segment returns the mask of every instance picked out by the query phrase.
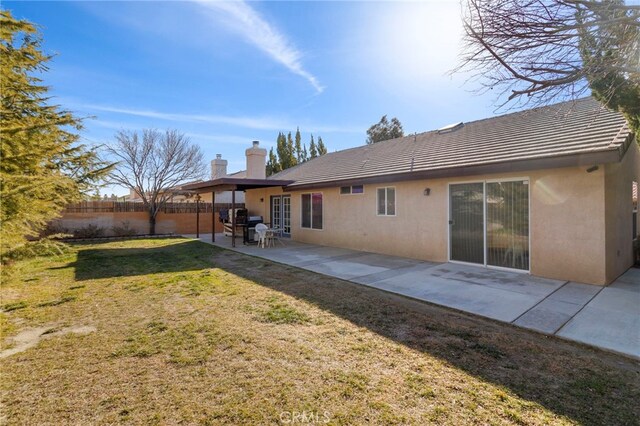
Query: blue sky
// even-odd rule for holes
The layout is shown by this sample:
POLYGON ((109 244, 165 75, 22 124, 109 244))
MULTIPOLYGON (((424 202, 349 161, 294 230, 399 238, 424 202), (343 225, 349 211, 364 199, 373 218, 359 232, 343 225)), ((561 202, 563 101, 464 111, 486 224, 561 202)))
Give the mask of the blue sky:
MULTIPOLYGON (((365 144, 366 129, 386 114, 400 118, 406 133, 428 131, 453 122, 483 118, 497 114, 494 94, 476 95, 464 75, 448 76, 447 72, 457 64, 462 30, 458 1, 392 2, 149 2, 19 2, 5 1, 2 7, 41 26, 45 52, 56 54, 45 77, 56 102, 82 116, 94 116, 86 122, 83 138, 90 143, 109 143, 118 129, 177 128, 203 148, 207 162, 220 152, 229 162, 229 172, 244 169, 244 150, 257 138, 266 149, 274 145, 278 131, 294 131, 298 125, 307 144, 311 133, 322 137, 330 152, 365 144)), ((125 194, 124 189, 106 188, 103 192, 125 194)))

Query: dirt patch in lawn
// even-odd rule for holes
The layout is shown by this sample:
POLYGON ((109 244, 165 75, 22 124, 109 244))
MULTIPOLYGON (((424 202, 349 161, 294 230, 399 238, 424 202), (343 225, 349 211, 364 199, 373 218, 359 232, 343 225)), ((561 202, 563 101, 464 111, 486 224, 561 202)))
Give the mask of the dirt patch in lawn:
POLYGON ((51 338, 70 333, 77 334, 88 334, 96 331, 96 328, 91 326, 76 326, 59 328, 55 326, 44 326, 46 327, 29 328, 22 330, 16 335, 6 340, 10 348, 0 351, 0 358, 5 358, 27 350, 37 345, 43 339, 51 338))

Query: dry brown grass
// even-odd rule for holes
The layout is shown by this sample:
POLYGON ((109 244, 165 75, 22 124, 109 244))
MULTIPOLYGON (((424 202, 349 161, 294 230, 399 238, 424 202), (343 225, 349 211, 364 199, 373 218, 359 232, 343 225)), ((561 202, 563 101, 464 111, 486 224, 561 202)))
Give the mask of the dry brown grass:
POLYGON ((48 259, 41 258, 17 263, 13 281, 2 286, 2 304, 20 307, 2 313, 3 338, 30 327, 94 326, 98 331, 87 334, 60 334, 41 340, 37 346, 2 360, 2 413, 7 424, 117 423, 150 424, 270 424, 292 419, 282 412, 312 414, 321 424, 327 417, 332 424, 638 424, 640 385, 638 365, 629 359, 366 288, 335 279, 179 239, 129 241, 76 246, 76 253, 48 259))

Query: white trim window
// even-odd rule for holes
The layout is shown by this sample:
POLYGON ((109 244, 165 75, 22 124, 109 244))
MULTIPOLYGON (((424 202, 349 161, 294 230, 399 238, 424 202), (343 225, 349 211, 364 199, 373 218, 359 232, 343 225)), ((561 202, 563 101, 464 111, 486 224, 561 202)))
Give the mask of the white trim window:
POLYGON ((323 193, 307 193, 305 194, 301 194, 301 227, 303 228, 321 230, 323 229, 323 193))
POLYGON ((396 216, 396 192, 395 187, 383 187, 381 188, 377 188, 377 216, 396 216))
POLYGON ((364 193, 364 189, 363 185, 353 185, 351 186, 344 186, 340 187, 340 195, 353 195, 362 194, 364 193))

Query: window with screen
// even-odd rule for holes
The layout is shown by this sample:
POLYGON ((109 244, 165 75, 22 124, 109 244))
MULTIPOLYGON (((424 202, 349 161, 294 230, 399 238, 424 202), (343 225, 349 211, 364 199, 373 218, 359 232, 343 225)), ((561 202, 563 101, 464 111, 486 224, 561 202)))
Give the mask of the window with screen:
POLYGON ((380 216, 395 216, 396 212, 395 203, 395 187, 386 187, 382 188, 377 188, 377 214, 380 216))
POLYGON ((308 194, 301 194, 301 201, 302 211, 301 226, 303 228, 323 230, 323 200, 322 193, 310 193, 308 194))
POLYGON ((344 186, 340 187, 340 193, 341 195, 362 194, 364 193, 364 189, 363 185, 354 185, 352 186, 344 186))

